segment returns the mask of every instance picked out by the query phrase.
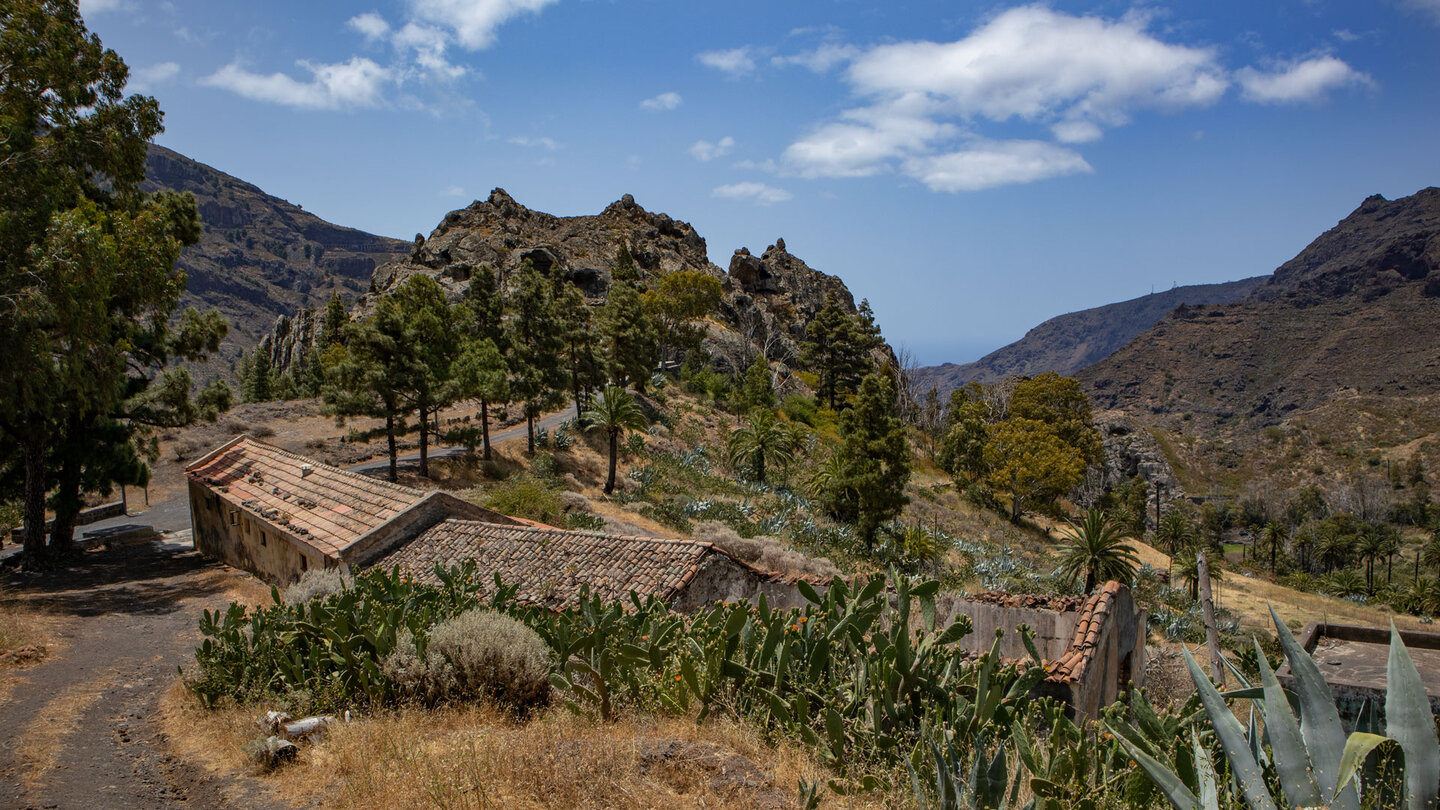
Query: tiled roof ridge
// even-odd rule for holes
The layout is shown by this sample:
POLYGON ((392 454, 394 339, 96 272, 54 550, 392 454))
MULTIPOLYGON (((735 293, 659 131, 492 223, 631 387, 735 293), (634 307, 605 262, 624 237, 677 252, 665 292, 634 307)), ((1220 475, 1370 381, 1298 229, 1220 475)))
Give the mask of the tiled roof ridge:
POLYGON ((450 517, 441 522, 447 524, 474 524, 534 534, 548 534, 558 532, 566 535, 606 539, 604 540, 619 539, 633 541, 650 542, 699 547, 703 549, 712 549, 723 552, 723 550, 706 541, 614 534, 588 530, 568 529, 556 527, 541 527, 530 525, 506 525, 478 519, 450 517))
POLYGON ((1112 580, 1105 583, 1094 593, 1088 597, 1078 613, 1074 635, 1071 643, 1060 657, 1047 665, 1050 680, 1073 682, 1081 680, 1099 645, 1101 632, 1108 616, 1122 587, 1120 583, 1112 580))
POLYGON ((193 470, 211 462, 239 444, 249 444, 316 469, 323 468, 328 472, 338 473, 351 479, 419 498, 427 496, 425 491, 355 472, 302 455, 263 441, 247 433, 241 433, 185 468, 188 475, 193 470))

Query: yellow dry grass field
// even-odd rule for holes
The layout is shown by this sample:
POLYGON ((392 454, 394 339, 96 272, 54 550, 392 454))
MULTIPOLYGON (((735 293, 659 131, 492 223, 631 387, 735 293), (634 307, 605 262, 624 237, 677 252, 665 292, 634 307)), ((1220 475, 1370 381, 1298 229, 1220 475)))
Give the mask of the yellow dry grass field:
MULTIPOLYGON (((260 777, 277 797, 297 805, 320 804, 326 807, 409 810, 418 806, 442 808, 733 808, 796 807, 799 781, 825 783, 834 775, 794 744, 767 742, 743 725, 714 718, 699 726, 690 718, 632 717, 608 724, 576 716, 559 706, 520 722, 483 703, 427 710, 405 709, 336 725, 324 740, 303 744, 297 761, 260 777)), ((178 681, 162 700, 163 720, 174 751, 221 775, 255 771, 242 752, 242 745, 262 734, 254 721, 265 712, 261 707, 204 710, 178 681)), ((892 802, 900 792, 856 797, 827 796, 825 805, 840 808, 906 807, 892 802)))
MULTIPOLYGON (((1217 605, 1236 615, 1244 627, 1266 631, 1273 634, 1274 630, 1267 606, 1273 607, 1278 615, 1293 629, 1300 629, 1310 621, 1326 621, 1386 628, 1392 619, 1400 629, 1427 630, 1426 626, 1415 617, 1322 594, 1300 591, 1261 579, 1243 575, 1233 570, 1226 570, 1216 585, 1214 594, 1217 605)), ((1169 568, 1170 556, 1140 541, 1130 541, 1142 562, 1162 571, 1169 568)))

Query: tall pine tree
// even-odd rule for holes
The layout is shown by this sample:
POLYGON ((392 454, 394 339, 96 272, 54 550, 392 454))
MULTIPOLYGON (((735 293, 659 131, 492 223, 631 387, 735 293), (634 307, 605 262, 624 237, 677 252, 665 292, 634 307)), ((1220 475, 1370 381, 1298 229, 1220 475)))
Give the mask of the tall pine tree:
POLYGON ((424 373, 407 329, 404 314, 393 296, 383 296, 378 300, 375 312, 367 321, 347 325, 343 358, 331 368, 321 396, 330 411, 342 422, 346 416, 365 416, 383 419, 389 462, 388 477, 392 482, 398 479, 398 458, 397 437, 406 431, 406 417, 414 407, 406 400, 406 392, 413 390, 415 377, 424 373))
POLYGON ((606 359, 607 372, 612 383, 621 387, 631 383, 642 394, 652 372, 658 362, 659 336, 653 323, 645 312, 638 290, 629 283, 617 283, 611 287, 600 316, 599 332, 606 359))
POLYGON ((887 374, 873 373, 863 379, 853 407, 842 413, 839 428, 844 441, 838 452, 838 480, 832 483, 834 491, 848 493, 853 502, 842 505, 841 512, 853 515, 856 531, 868 548, 873 547, 875 534, 881 525, 898 516, 909 500, 904 491, 911 474, 910 453, 903 424, 896 413, 896 393, 894 380, 887 374))
POLYGON ((564 345, 560 325, 555 316, 550 284, 526 259, 513 279, 514 285, 510 295, 510 307, 513 317, 507 322, 511 365, 511 396, 523 403, 527 422, 528 452, 533 455, 535 451, 534 420, 548 408, 559 404, 567 382, 562 360, 564 345))
POLYGON ((581 291, 573 285, 562 281, 555 292, 554 301, 555 316, 563 337, 563 361, 575 407, 577 421, 581 419, 588 402, 590 391, 606 382, 606 372, 603 357, 598 347, 593 315, 581 291))
POLYGON ((865 331, 855 317, 845 311, 836 296, 830 295, 822 308, 806 326, 806 339, 801 343, 802 359, 818 376, 818 395, 832 409, 837 408, 843 398, 853 392, 870 365, 867 354, 874 337, 865 331))

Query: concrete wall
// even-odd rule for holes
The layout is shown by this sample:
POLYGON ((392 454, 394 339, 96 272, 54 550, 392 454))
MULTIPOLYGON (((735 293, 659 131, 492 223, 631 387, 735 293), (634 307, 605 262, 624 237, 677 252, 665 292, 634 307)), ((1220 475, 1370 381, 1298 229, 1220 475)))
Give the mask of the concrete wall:
POLYGON ((205 555, 254 574, 269 584, 285 586, 294 582, 309 569, 337 566, 339 561, 327 557, 320 551, 300 541, 219 493, 211 490, 203 484, 193 480, 188 483, 193 542, 196 548, 205 555))

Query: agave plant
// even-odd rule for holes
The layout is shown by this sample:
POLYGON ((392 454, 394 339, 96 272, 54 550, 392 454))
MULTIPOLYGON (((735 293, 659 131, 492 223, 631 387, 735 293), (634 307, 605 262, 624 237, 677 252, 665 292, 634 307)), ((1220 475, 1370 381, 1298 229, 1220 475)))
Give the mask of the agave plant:
POLYGON ((1360 809, 1363 787, 1367 798, 1385 788, 1380 784, 1361 784, 1360 774, 1368 756, 1383 743, 1395 742, 1403 754, 1407 810, 1433 810, 1440 798, 1440 749, 1427 695, 1416 668, 1393 623, 1387 664, 1386 735, 1358 732, 1345 736, 1330 688, 1317 667, 1272 609, 1272 614, 1284 653, 1294 674, 1300 713, 1298 719, 1264 655, 1257 649, 1261 685, 1221 694, 1187 651, 1186 661, 1212 727, 1229 763, 1233 784, 1216 780, 1210 749, 1194 738, 1196 771, 1205 774, 1198 797, 1176 774, 1112 726, 1111 731, 1172 804, 1181 810, 1219 810, 1221 792, 1230 784, 1236 785, 1251 810, 1273 810, 1278 807, 1360 809), (1251 699, 1265 720, 1263 737, 1253 716, 1247 730, 1225 702, 1226 697, 1251 699), (1271 784, 1279 784, 1284 796, 1272 795, 1271 784))

